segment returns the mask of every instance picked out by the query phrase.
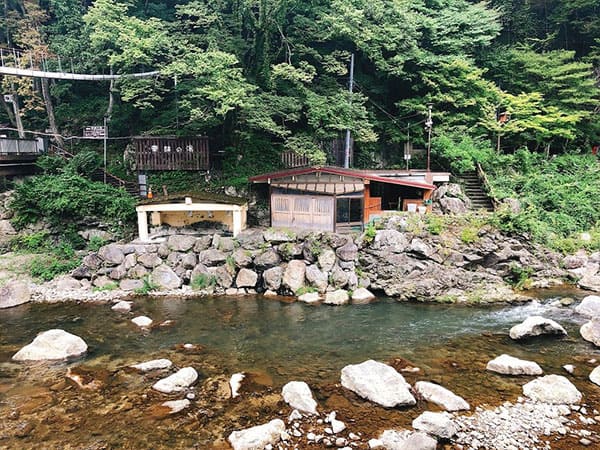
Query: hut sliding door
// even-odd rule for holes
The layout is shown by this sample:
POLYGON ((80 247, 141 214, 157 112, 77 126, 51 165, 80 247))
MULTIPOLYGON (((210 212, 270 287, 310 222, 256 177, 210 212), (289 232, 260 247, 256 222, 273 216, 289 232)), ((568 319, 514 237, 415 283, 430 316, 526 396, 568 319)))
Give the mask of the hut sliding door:
POLYGON ((327 231, 333 231, 334 221, 334 198, 327 196, 294 195, 282 194, 272 194, 271 199, 271 222, 273 227, 281 227, 327 231))

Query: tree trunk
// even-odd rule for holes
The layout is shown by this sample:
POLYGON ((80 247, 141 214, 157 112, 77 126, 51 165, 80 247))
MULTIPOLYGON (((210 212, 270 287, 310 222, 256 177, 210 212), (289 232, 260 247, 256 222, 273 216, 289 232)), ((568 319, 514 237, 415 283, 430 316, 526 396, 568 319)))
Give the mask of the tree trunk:
POLYGON ((18 131, 19 138, 25 138, 25 135, 23 125, 20 114, 19 97, 16 89, 15 88, 14 83, 11 83, 11 93, 13 100, 12 104, 13 106, 13 114, 15 122, 16 127, 18 131))
POLYGON ((46 110, 48 118, 49 126, 52 134, 59 148, 64 149, 64 142, 61 135, 59 134, 58 129, 56 123, 52 100, 49 90, 49 86, 48 79, 44 78, 40 79, 41 84, 41 88, 46 110))

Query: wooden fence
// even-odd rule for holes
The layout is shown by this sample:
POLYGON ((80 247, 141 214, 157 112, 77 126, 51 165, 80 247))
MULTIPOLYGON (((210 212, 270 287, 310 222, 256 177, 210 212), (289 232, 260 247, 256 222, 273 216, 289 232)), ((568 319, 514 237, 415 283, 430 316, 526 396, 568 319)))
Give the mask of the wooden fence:
POLYGON ((207 137, 191 137, 187 138, 179 137, 134 137, 136 166, 138 170, 146 171, 171 170, 188 170, 193 171, 208 170, 210 167, 209 154, 209 143, 207 137))

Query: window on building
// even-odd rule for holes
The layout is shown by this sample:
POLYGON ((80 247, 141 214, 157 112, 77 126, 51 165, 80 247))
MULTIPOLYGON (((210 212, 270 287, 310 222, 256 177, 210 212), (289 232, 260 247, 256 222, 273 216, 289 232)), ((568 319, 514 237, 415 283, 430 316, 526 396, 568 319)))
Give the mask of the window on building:
POLYGON ((337 223, 343 223, 362 222, 362 197, 344 197, 340 198, 337 198, 336 213, 336 218, 337 223))

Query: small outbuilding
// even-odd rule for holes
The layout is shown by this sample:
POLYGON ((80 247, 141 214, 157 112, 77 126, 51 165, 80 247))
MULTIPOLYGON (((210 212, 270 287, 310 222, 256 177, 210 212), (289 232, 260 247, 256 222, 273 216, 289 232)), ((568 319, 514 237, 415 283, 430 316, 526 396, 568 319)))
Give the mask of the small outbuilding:
POLYGON ((136 208, 138 219, 138 228, 140 241, 150 241, 148 222, 148 216, 150 216, 150 224, 154 226, 169 225, 173 227, 187 227, 203 222, 209 222, 220 223, 226 226, 234 237, 246 228, 247 214, 247 201, 242 198, 215 194, 204 192, 196 192, 194 193, 179 193, 142 200, 136 208))
POLYGON ((249 178, 253 184, 268 184, 272 226, 309 229, 323 231, 348 232, 354 229, 362 230, 364 225, 387 211, 401 211, 424 212, 430 208, 430 199, 435 187, 434 182, 446 182, 450 179, 448 173, 413 170, 366 170, 344 169, 337 167, 307 167, 264 174, 249 178))

